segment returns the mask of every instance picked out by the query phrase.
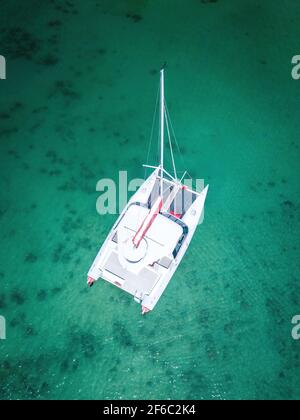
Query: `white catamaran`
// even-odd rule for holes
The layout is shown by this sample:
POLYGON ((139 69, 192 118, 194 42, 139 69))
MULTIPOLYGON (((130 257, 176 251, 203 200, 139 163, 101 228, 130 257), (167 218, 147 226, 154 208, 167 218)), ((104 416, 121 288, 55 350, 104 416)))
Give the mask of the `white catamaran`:
POLYGON ((169 116, 165 103, 164 90, 164 69, 160 73, 160 166, 145 166, 152 169, 152 173, 130 199, 103 244, 88 273, 88 285, 92 286, 95 281, 101 278, 109 282, 134 296, 134 300, 141 305, 142 315, 153 310, 172 277, 187 249, 193 236, 203 211, 207 193, 208 186, 199 193, 188 188, 182 183, 184 176, 178 180, 171 147, 171 153, 174 175, 172 176, 164 169, 164 133, 166 127, 170 143, 169 116))

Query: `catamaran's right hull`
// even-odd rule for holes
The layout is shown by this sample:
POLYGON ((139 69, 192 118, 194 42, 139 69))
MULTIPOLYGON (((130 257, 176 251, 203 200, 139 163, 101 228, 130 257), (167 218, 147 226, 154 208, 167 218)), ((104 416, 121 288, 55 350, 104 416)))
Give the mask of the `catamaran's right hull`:
POLYGON ((200 194, 183 218, 182 221, 188 226, 189 232, 184 241, 184 242, 177 255, 170 267, 161 278, 157 283, 149 295, 145 297, 141 303, 145 313, 146 312, 153 310, 162 295, 172 278, 187 250, 193 237, 197 227, 200 221, 204 210, 204 206, 208 190, 208 185, 200 194))

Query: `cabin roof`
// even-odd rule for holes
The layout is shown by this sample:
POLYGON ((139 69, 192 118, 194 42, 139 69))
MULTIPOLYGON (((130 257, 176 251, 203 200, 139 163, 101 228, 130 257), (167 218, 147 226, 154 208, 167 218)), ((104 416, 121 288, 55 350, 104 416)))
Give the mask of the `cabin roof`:
MULTIPOLYGON (((160 258, 167 255, 171 255, 182 235, 183 231, 182 227, 171 219, 168 218, 161 214, 158 214, 146 234, 145 237, 148 243, 148 249, 156 256, 160 258)), ((118 229, 125 229, 129 230, 133 233, 136 233, 150 210, 147 208, 133 203, 127 210, 122 220, 118 229)))

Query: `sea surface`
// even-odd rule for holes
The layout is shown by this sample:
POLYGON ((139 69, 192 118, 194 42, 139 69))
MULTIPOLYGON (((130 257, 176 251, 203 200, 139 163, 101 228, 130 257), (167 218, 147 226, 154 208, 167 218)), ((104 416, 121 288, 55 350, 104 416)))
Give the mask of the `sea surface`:
MULTIPOLYGON (((7 80, 0 80, 0 313, 6 320, 6 340, 0 340, 0 399, 300 399, 300 342, 291 339, 292 317, 300 312, 300 185, 300 81, 291 79, 292 57, 300 52, 300 2, 292 0, 100 0, 28 1, 2 0, 0 19, 0 54, 6 57, 7 80), (143 177, 159 79, 159 69, 165 62, 166 66, 166 96, 181 154, 175 155, 179 168, 210 185, 204 218, 182 263, 153 312, 143 317, 138 306, 129 295, 105 282, 99 282, 91 289, 86 288, 86 273, 117 216, 96 213, 97 181, 106 178, 118 181, 119 171, 128 171, 128 179, 143 177)), ((156 150, 152 150, 148 160, 155 165, 156 150)))

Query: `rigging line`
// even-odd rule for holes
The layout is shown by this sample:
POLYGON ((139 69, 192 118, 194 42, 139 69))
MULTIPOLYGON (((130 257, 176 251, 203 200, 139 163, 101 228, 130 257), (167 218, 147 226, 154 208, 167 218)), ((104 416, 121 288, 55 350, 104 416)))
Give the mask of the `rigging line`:
POLYGON ((187 173, 187 171, 185 171, 182 176, 180 180, 180 184, 184 179, 184 178, 187 173))
POLYGON ((159 162, 160 160, 160 130, 159 128, 157 135, 157 145, 156 158, 156 162, 159 162))
MULTIPOLYGON (((148 147, 147 157, 146 164, 148 164, 149 163, 149 159, 150 155, 152 142, 153 138, 154 128, 157 111, 159 95, 159 85, 158 88, 157 92, 155 108, 152 123, 150 139, 148 147)), ((145 168, 144 177, 145 180, 146 178, 146 174, 147 168, 145 168)))
POLYGON ((170 117, 170 114, 168 108, 167 103, 165 103, 165 106, 169 122, 170 122, 171 131, 173 135, 177 149, 181 159, 183 166, 186 167, 185 162, 178 143, 173 126, 172 121, 170 117))
POLYGON ((174 174, 175 179, 177 180, 177 175, 175 163, 173 151, 171 139, 169 128, 169 126, 168 119, 166 111, 166 105, 164 110, 166 125, 168 137, 169 142, 170 150, 171 155, 172 163, 174 174))

